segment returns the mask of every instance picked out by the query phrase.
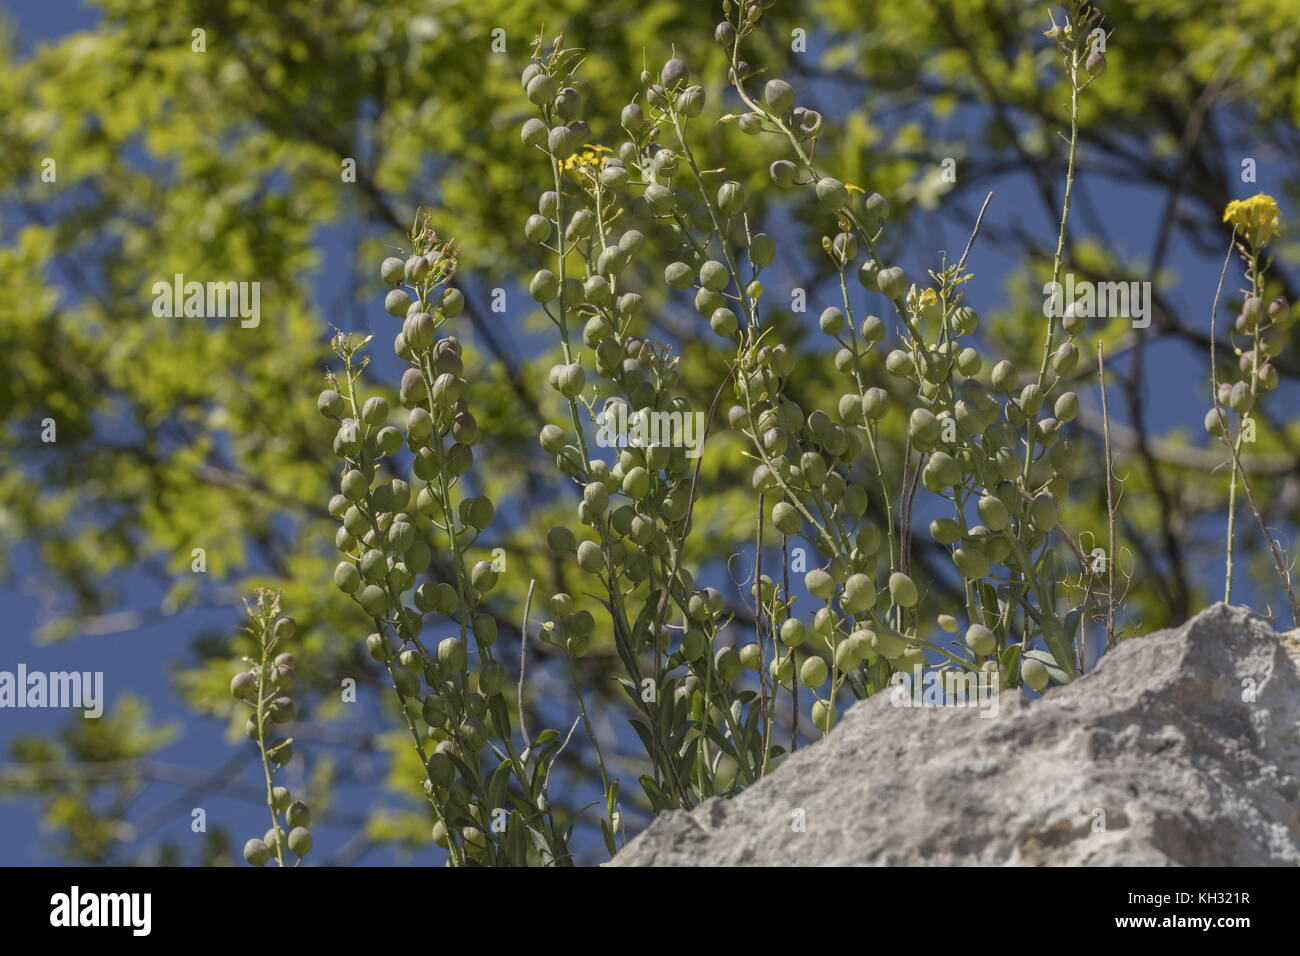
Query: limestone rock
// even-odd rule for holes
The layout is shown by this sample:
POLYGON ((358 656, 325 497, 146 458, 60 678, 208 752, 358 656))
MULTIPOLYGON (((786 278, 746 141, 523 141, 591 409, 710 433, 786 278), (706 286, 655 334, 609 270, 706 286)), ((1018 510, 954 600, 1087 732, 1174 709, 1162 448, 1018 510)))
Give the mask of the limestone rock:
POLYGON ((1300 865, 1300 683, 1295 662, 1271 628, 1244 609, 1217 604, 1180 627, 1123 642, 1083 678, 1037 699, 1014 691, 999 694, 995 717, 973 708, 903 707, 889 691, 852 706, 828 738, 798 751, 768 778, 732 800, 712 799, 693 811, 663 814, 607 866, 740 865, 1300 865))

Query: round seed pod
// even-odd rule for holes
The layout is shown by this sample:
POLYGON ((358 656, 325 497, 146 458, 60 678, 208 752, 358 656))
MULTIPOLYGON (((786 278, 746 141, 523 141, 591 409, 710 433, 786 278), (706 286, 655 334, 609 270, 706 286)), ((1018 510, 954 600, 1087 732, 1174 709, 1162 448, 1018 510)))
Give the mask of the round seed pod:
POLYGON ((896 300, 901 298, 907 290, 908 282, 905 272, 898 266, 880 269, 876 279, 880 292, 890 299, 896 300))
POLYGON ((739 676, 742 669, 741 661, 736 650, 731 647, 725 647, 716 651, 714 659, 714 668, 721 679, 725 682, 733 681, 739 676))
POLYGON ((834 307, 829 307, 821 313, 819 320, 819 326, 822 332, 831 336, 838 336, 844 328, 845 316, 841 309, 834 307))
POLYGON ((390 602, 386 591, 381 587, 372 584, 363 588, 357 596, 358 601, 367 612, 375 617, 382 616, 390 609, 390 602))
POLYGON ((258 691, 257 680, 250 672, 240 672, 232 678, 230 686, 231 693, 235 698, 250 701, 256 700, 258 691))
POLYGON ((520 138, 525 145, 537 147, 544 147, 547 139, 547 126, 539 119, 534 117, 527 120, 522 124, 520 131, 520 138))
POLYGON ((350 562, 344 561, 336 566, 333 577, 336 586, 346 594, 353 594, 361 587, 361 576, 355 565, 350 562))
POLYGON ((529 101, 536 105, 540 106, 551 101, 556 93, 555 85, 551 78, 544 73, 538 73, 531 78, 526 86, 526 95, 529 101))
POLYGON ((913 442, 919 449, 924 450, 931 448, 941 435, 942 425, 938 418, 926 408, 915 408, 909 417, 909 434, 913 442))
POLYGON ((383 281, 391 285, 396 285, 402 281, 404 277, 404 261, 395 257, 388 257, 383 260, 380 269, 381 277, 383 281))
POLYGON ((254 866, 264 866, 270 858, 270 849, 264 841, 255 838, 247 841, 244 846, 243 853, 246 862, 254 866))
POLYGON ((837 718, 837 713, 831 701, 819 699, 814 701, 810 713, 814 726, 824 734, 829 733, 837 718))
POLYGON ((775 78, 768 81, 765 86, 763 96, 765 104, 772 113, 778 116, 782 116, 792 111, 795 105, 795 93, 789 83, 779 78, 775 78))
POLYGON ((1030 518, 1036 528, 1046 531, 1055 527, 1058 521, 1058 513, 1056 503, 1052 495, 1047 493, 1040 493, 1034 497, 1030 504, 1029 509, 1030 518))
POLYGON ((488 560, 479 560, 472 568, 470 577, 472 586, 478 591, 484 593, 490 592, 496 585, 500 574, 494 565, 488 560))
POLYGON ((816 189, 817 196, 823 207, 831 211, 838 211, 848 204, 848 194, 847 189, 842 182, 831 177, 824 177, 817 182, 816 189))
POLYGON ((717 195, 717 206, 725 216, 735 216, 743 209, 745 201, 745 192, 743 187, 739 182, 727 181, 719 187, 717 195))
POLYGON ((785 160, 776 160, 769 166, 769 175, 775 185, 784 188, 792 187, 795 183, 798 170, 792 162, 785 160))
POLYGON ((962 484, 964 478, 961 467, 953 457, 942 451, 935 451, 926 466, 926 470, 931 472, 941 487, 956 487, 962 484))
POLYGON ((968 629, 965 636, 965 641, 968 647, 977 655, 986 656, 994 653, 997 647, 995 635, 986 627, 980 624, 972 624, 968 629))
POLYGON ((543 450, 551 454, 558 454, 563 450, 565 443, 565 432, 556 425, 549 424, 542 427, 539 436, 539 442, 543 450))
POLYGON ((889 200, 878 193, 871 193, 862 203, 863 218, 871 229, 878 229, 881 223, 889 218, 889 200))
POLYGON ((1045 665, 1036 659, 1032 658, 1024 658, 1021 663, 1021 678, 1023 683, 1039 693, 1043 693, 1047 688, 1050 682, 1050 676, 1045 665))
POLYGON ((403 289, 393 289, 388 292, 385 298, 385 310, 394 317, 403 317, 407 313, 411 300, 403 289))
POLYGON ((634 134, 645 128, 645 116, 639 104, 629 104, 623 107, 620 116, 620 124, 629 132, 634 134))
POLYGON ((346 402, 338 392, 332 389, 325 389, 318 395, 317 407, 321 414, 328 418, 339 419, 343 414, 346 408, 346 402))
POLYGON ((869 576, 865 574, 858 573, 850 576, 845 583, 841 604, 845 610, 852 614, 856 614, 869 610, 875 606, 877 596, 874 584, 869 576))
POLYGON ((601 550, 599 545, 591 541, 585 541, 578 545, 576 553, 579 567, 588 573, 595 574, 602 572, 605 568, 605 556, 601 550))
POLYGON ((828 675, 828 668, 825 660, 818 656, 810 656, 803 662, 799 672, 800 682, 810 688, 816 688, 825 683, 828 675))
POLYGON ((1097 50, 1093 50, 1088 56, 1085 62, 1085 68, 1090 75, 1094 77, 1100 77, 1106 72, 1107 64, 1104 54, 1097 50))
POLYGON ((1081 334, 1086 328, 1089 316, 1080 302, 1069 302, 1064 310, 1062 317, 1062 327, 1067 334, 1074 336, 1081 334))
POLYGON ((542 269, 535 274, 530 282, 529 291, 530 295, 537 303, 544 304, 553 301, 559 293, 559 280, 550 270, 542 269))
POLYGON ((1052 367, 1060 376, 1068 376, 1078 364, 1079 356, 1079 349, 1071 342, 1065 342, 1058 347, 1052 358, 1052 367))
POLYGON ((971 548, 957 548, 952 555, 954 564, 964 577, 973 580, 978 580, 987 576, 991 568, 990 562, 987 556, 982 553, 971 548))
POLYGON ((861 285, 869 291, 880 291, 879 276, 881 269, 880 263, 873 259, 868 259, 859 268, 858 277, 861 285))
POLYGON ((796 618, 789 618, 780 626, 780 638, 783 644, 791 649, 803 643, 806 638, 806 630, 803 622, 796 618))
POLYGON ((828 601, 833 598, 835 591, 835 580, 826 570, 814 569, 805 575, 805 585, 812 595, 824 601, 828 601))
POLYGON ((851 637, 840 642, 835 649, 834 658, 836 668, 845 673, 853 672, 858 668, 868 650, 865 639, 851 637))
POLYGON ((782 500, 772 507, 772 522, 783 535, 795 535, 802 526, 802 517, 794 506, 782 500))
POLYGON ((424 379, 419 370, 414 368, 408 368, 403 374, 399 388, 399 400, 404 407, 411 408, 428 399, 428 390, 424 379))
POLYGON ((287 840, 289 849, 297 856, 301 858, 306 856, 312 848, 312 839, 308 828, 299 826, 294 828, 289 832, 287 840))
POLYGON ((715 292, 722 292, 730 283, 730 275, 728 269, 723 263, 712 260, 707 260, 700 266, 699 275, 700 283, 705 289, 715 292))
POLYGON ((670 89, 679 84, 685 84, 689 79, 689 70, 686 64, 680 59, 675 57, 666 61, 661 71, 660 78, 662 85, 666 88, 670 89))
POLYGON ((762 665, 762 657, 761 650, 758 644, 753 641, 742 646, 739 651, 739 658, 743 668, 753 671, 759 671, 762 665))
POLYGON ((1206 414, 1204 420, 1204 425, 1206 429, 1212 436, 1221 437, 1224 433, 1223 420, 1220 416, 1220 412, 1216 409, 1212 408, 1206 414))
POLYGON ((1071 422, 1077 417, 1079 410, 1079 403, 1077 394, 1073 392, 1065 392, 1060 395, 1054 404, 1054 414, 1060 422, 1071 422))
POLYGON ((883 627, 877 630, 867 630, 862 632, 866 637, 868 647, 876 654, 891 660, 897 659, 908 649, 900 634, 891 628, 883 627))
POLYGON ((729 338, 735 335, 738 329, 738 318, 731 309, 724 307, 716 308, 710 317, 710 327, 714 333, 724 338, 729 338))
POLYGON ((996 532, 1004 530, 1009 523, 1010 517, 1007 507, 999 498, 991 495, 985 495, 978 500, 977 509, 980 518, 991 531, 996 532))
POLYGON ((915 607, 919 599, 917 588, 911 577, 902 572, 892 572, 889 581, 889 588, 892 602, 898 606, 906 608, 915 607))
POLYGON ((963 535, 963 530, 960 524, 952 518, 942 517, 931 521, 929 528, 931 535, 937 543, 950 546, 960 540, 963 535))
POLYGON ((292 759, 293 755, 293 748, 291 743, 287 741, 274 741, 268 751, 268 757, 270 761, 278 767, 286 766, 292 759))

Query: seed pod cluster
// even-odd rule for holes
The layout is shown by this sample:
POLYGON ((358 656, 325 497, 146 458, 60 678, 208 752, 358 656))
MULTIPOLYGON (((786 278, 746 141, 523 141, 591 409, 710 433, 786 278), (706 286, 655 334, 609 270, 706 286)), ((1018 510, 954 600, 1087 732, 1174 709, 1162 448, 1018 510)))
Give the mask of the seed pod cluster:
POLYGON ((293 618, 280 614, 280 596, 278 592, 258 591, 256 606, 248 607, 249 621, 246 631, 254 644, 255 656, 243 658, 243 663, 250 665, 232 678, 230 689, 233 697, 251 709, 245 728, 246 735, 258 746, 267 788, 267 802, 273 825, 261 838, 251 838, 244 844, 244 858, 250 865, 261 866, 273 859, 281 866, 287 866, 291 857, 304 858, 311 849, 310 812, 305 802, 294 800, 287 787, 273 785, 274 777, 293 757, 292 739, 279 738, 278 731, 296 718, 296 705, 288 692, 294 681, 294 655, 282 649, 295 637, 297 626, 293 618))

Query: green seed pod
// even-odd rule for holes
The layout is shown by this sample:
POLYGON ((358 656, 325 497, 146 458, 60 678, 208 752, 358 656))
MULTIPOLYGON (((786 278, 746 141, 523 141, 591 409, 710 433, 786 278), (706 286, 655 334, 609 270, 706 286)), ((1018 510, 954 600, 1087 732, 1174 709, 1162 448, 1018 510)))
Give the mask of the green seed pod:
POLYGON ((535 147, 544 148, 547 141, 548 128, 540 119, 534 117, 525 121, 520 130, 521 141, 526 145, 535 147))
POLYGON ((726 181, 719 187, 717 195, 717 206, 725 216, 735 216, 743 209, 745 201, 745 194, 743 186, 739 183, 734 181, 726 181))
POLYGON ((390 602, 386 591, 377 585, 372 584, 365 586, 357 596, 359 602, 370 615, 378 617, 386 613, 390 608, 390 602))
POLYGON ((758 672, 762 665, 762 655, 758 643, 750 642, 741 647, 739 651, 739 657, 742 667, 749 670, 758 672))
POLYGON ((834 658, 836 668, 845 673, 851 673, 859 667, 865 654, 868 650, 865 639, 856 639, 851 637, 840 642, 835 649, 834 658))
POLYGON ((395 257, 388 257, 383 260, 380 269, 381 277, 383 281, 390 285, 396 285, 402 281, 404 277, 404 261, 395 257))
POLYGON ((551 454, 559 454, 565 446, 565 432, 556 425, 548 424, 541 429, 539 436, 539 443, 543 450, 551 454))
POLYGON ((332 389, 325 389, 318 395, 317 407, 321 414, 328 418, 339 419, 346 409, 346 402, 338 392, 332 389))
POLYGON ((880 292, 890 299, 897 300, 901 298, 907 290, 908 282, 905 272, 898 266, 881 269, 876 277, 880 292))
POLYGON ((1046 690, 1050 682, 1050 676, 1045 665, 1036 659, 1032 658, 1024 658, 1021 663, 1021 678, 1024 684, 1041 694, 1046 690))
POLYGON ((341 482, 341 491, 349 501, 358 502, 364 500, 369 490, 369 480, 361 471, 353 469, 344 473, 341 482))
POLYGON ((548 270, 544 269, 536 272, 530 283, 529 290, 530 296, 538 303, 545 304, 554 300, 559 292, 559 282, 555 274, 548 270))
POLYGON ((1077 417, 1079 410, 1079 403, 1077 394, 1073 392, 1065 392, 1058 397, 1054 405, 1054 412, 1057 419, 1062 422, 1071 422, 1077 417))
POLYGON ((394 317, 404 317, 408 310, 411 300, 403 289, 393 289, 388 292, 385 298, 385 310, 394 317))
POLYGON ((816 189, 817 196, 823 207, 833 212, 844 208, 848 202, 848 191, 842 182, 831 177, 824 177, 817 182, 816 189))
POLYGON ((796 534, 802 526, 803 520, 797 509, 788 502, 782 501, 772 507, 772 522, 783 535, 791 535, 796 534))
POLYGON ((577 559, 579 567, 584 571, 591 574, 596 574, 605 570, 605 556, 601 550, 599 545, 591 541, 583 541, 577 548, 577 559))
POLYGON ((993 385, 1000 393, 1009 394, 1016 385, 1018 378, 1015 368, 1011 362, 1004 360, 997 363, 992 370, 991 379, 993 385))
POLYGON ((731 309, 724 307, 716 308, 710 318, 710 326, 713 332, 723 338, 729 338, 735 335, 738 329, 738 318, 731 309))
POLYGON ((911 577, 902 572, 892 572, 889 581, 889 588, 892 602, 896 605, 905 608, 915 607, 919 599, 917 588, 911 577))
POLYGON ((945 545, 952 545, 963 537, 963 530, 960 524, 952 518, 942 517, 931 521, 929 528, 931 535, 936 542, 945 545))
POLYGON ((1090 75, 1094 77, 1101 77, 1106 71, 1107 63, 1104 55, 1101 51, 1094 49, 1088 56, 1085 62, 1085 68, 1090 75))
POLYGON ((824 601, 828 601, 833 598, 835 591, 835 581, 827 571, 820 569, 815 569, 805 574, 805 585, 812 595, 824 601))
POLYGON ((270 849, 264 841, 255 838, 247 841, 244 846, 243 853, 246 862, 254 866, 264 866, 270 858, 270 849))
POLYGON ((800 682, 810 688, 816 688, 824 684, 828 676, 828 668, 825 660, 818 656, 810 656, 803 662, 799 672, 800 682))
POLYGON ((287 741, 274 741, 268 750, 268 757, 271 763, 279 767, 285 766, 292 760, 293 754, 293 748, 291 743, 287 741))
POLYGON ((1020 393, 1019 406, 1023 414, 1027 416, 1035 416, 1040 409, 1043 401, 1042 389, 1036 383, 1031 383, 1024 386, 1020 393))
POLYGON ((843 331, 845 320, 844 311, 835 307, 829 307, 821 313, 819 320, 819 326, 822 332, 830 336, 837 336, 843 331))
POLYGON ((714 669, 724 682, 730 682, 739 677, 742 667, 739 655, 733 647, 725 647, 716 651, 714 659, 714 669))
POLYGON ((888 219, 890 211, 889 201, 882 195, 874 192, 867 196, 863 203, 864 219, 870 228, 875 229, 888 219))
POLYGON ((997 647, 995 635, 986 627, 980 624, 972 624, 968 629, 965 636, 965 641, 968 647, 977 655, 986 656, 994 653, 997 647))
POLYGON ((497 585, 499 573, 491 561, 483 560, 477 561, 470 572, 471 583, 476 590, 485 593, 489 592, 497 585))
POLYGON ((1206 414, 1204 420, 1204 425, 1208 433, 1216 437, 1221 437, 1224 433, 1223 419, 1217 409, 1212 408, 1206 414))
POLYGON ((258 693, 258 682, 254 675, 245 671, 237 674, 231 679, 230 689, 231 693, 235 698, 250 701, 255 701, 258 693))
POLYGON ((505 685, 506 675, 504 665, 498 660, 488 660, 483 663, 479 676, 479 690, 485 697, 495 697, 501 693, 505 685))
POLYGON ((1089 316, 1079 302, 1071 302, 1064 308, 1062 319, 1062 327, 1067 334, 1074 336, 1081 334, 1086 328, 1089 316))
POLYGON ((763 96, 765 104, 772 113, 778 116, 783 116, 793 110, 795 105, 795 93, 789 83, 779 78, 768 80, 765 86, 763 96))
POLYGON ((774 184, 783 188, 788 188, 794 186, 797 175, 797 169, 794 164, 786 160, 777 160, 770 165, 769 174, 774 184))
POLYGON ((942 424, 934 414, 925 408, 915 408, 909 418, 909 434, 914 445, 921 450, 926 450, 934 446, 941 434, 942 424))
POLYGON ((726 265, 715 260, 707 260, 700 266, 699 273, 700 284, 706 289, 713 292, 722 292, 730 283, 730 275, 726 265))
POLYGON ((301 858, 306 856, 312 848, 312 839, 309 830, 304 827, 295 827, 289 832, 287 841, 289 849, 297 856, 301 858))
POLYGON ((411 408, 428 399, 428 391, 425 381, 419 370, 409 367, 403 374, 399 388, 399 399, 403 407, 411 408))
POLYGON ((1000 498, 990 495, 985 495, 978 500, 977 511, 981 519, 991 532, 999 532, 1005 529, 1009 523, 1010 517, 1007 507, 1000 498))
POLYGON ((879 276, 881 269, 880 263, 873 259, 868 259, 861 266, 858 273, 859 282, 869 291, 880 291, 879 276))
POLYGON ((982 553, 971 548, 957 548, 952 555, 954 564, 964 577, 973 580, 978 580, 987 576, 991 568, 990 562, 987 556, 982 553))
POLYGON ((923 670, 927 663, 925 651, 918 647, 906 647, 892 662, 897 671, 909 674, 916 674, 918 669, 923 670))
POLYGON ((982 367, 982 360, 978 352, 974 348, 968 347, 960 352, 957 358, 957 367, 961 374, 972 377, 978 374, 982 367))
POLYGON ((780 629, 780 638, 783 644, 790 648, 797 647, 806 640, 806 631, 803 622, 796 618, 788 618, 782 625, 780 629))
POLYGON ((464 669, 466 662, 466 647, 459 637, 447 637, 440 642, 436 651, 437 662, 447 671, 458 672, 464 669))
POLYGON ((1060 376, 1066 376, 1073 372, 1079 361, 1079 350, 1072 342, 1065 342, 1058 347, 1052 356, 1052 367, 1060 376))
POLYGON ((343 561, 336 566, 333 577, 337 587, 346 594, 353 594, 361 587, 361 574, 352 562, 343 561))
POLYGON ((645 468, 637 466, 633 468, 625 474, 621 486, 624 493, 634 500, 639 501, 649 494, 651 486, 651 476, 645 468))
POLYGON ((526 95, 529 101, 539 106, 549 102, 553 99, 556 93, 554 82, 544 73, 538 73, 528 83, 526 89, 526 95))
POLYGON ((1056 526, 1058 519, 1057 507, 1054 498, 1049 493, 1040 493, 1034 497, 1029 506, 1030 517, 1036 528, 1045 531, 1050 530, 1056 526))
POLYGON ((831 701, 819 699, 814 701, 810 712, 812 721, 815 727, 825 734, 829 733, 837 718, 837 713, 831 701))
POLYGON ((875 654, 891 660, 897 659, 907 650, 907 646, 900 634, 891 628, 883 627, 877 630, 861 632, 867 635, 867 644, 875 654))
POLYGON ((870 577, 864 574, 859 573, 852 575, 846 580, 841 603, 845 610, 852 614, 857 614, 869 610, 875 606, 877 596, 875 587, 870 577))
POLYGON ((964 478, 961 466, 951 455, 941 451, 935 451, 926 466, 926 470, 930 472, 942 487, 956 487, 962 484, 964 478))

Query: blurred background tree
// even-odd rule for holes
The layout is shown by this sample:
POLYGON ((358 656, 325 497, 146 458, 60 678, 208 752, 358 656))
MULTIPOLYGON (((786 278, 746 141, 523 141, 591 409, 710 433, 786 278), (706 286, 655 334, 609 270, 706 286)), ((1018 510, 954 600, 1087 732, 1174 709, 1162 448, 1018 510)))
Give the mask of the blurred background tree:
MULTIPOLYGON (((217 820, 254 819, 258 794, 228 686, 241 598, 258 585, 284 589, 284 607, 298 619, 300 702, 298 775, 318 818, 318 861, 438 860, 410 761, 364 648, 366 621, 330 584, 334 524, 324 509, 336 481, 330 425, 315 413, 333 328, 376 332, 376 377, 395 385, 398 367, 387 346, 399 325, 382 311, 378 263, 400 246, 418 206, 460 244, 467 308, 460 320, 490 470, 482 488, 509 517, 494 532, 510 563, 495 604, 506 645, 517 641, 525 589, 563 590, 570 571, 544 549, 544 532, 573 502, 535 444, 537 430, 555 411, 545 377, 556 356, 523 287, 537 261, 521 230, 547 174, 517 135, 528 109, 517 80, 538 32, 587 49, 584 92, 594 141, 617 147, 619 110, 674 49, 707 87, 706 117, 737 109, 712 32, 719 5, 691 0, 509 0, 263 3, 251 0, 106 0, 35 42, 36 3, 0 23, 0 419, 0 563, 5 611, 18 626, 4 664, 105 670, 111 706, 94 725, 2 712, 0 790, 43 819, 46 837, 36 844, 6 810, 6 861, 229 862, 238 842, 217 820), (179 273, 194 281, 260 281, 262 322, 155 317, 151 287, 179 273), (228 808, 196 842, 189 811, 219 797, 228 808), (341 705, 336 688, 355 677, 369 706, 341 705)), ((1293 2, 1104 2, 1109 73, 1085 96, 1075 219, 1065 263, 1080 278, 1154 281, 1152 326, 1094 320, 1087 337, 1105 344, 1110 368, 1128 634, 1144 633, 1182 619, 1219 594, 1227 471, 1199 423, 1209 405, 1209 306, 1228 235, 1220 221, 1226 202, 1264 190, 1295 211, 1300 190, 1300 22, 1293 2)), ((902 227, 890 230, 888 253, 919 279, 944 250, 959 255, 987 192, 995 193, 973 258, 968 300, 982 312, 985 353, 1021 360, 1038 352, 1064 173, 1066 102, 1045 2, 780 0, 766 14, 750 61, 766 74, 786 77, 827 120, 820 162, 842 179, 888 195, 902 227)), ((783 147, 716 124, 699 151, 745 184, 785 257, 767 288, 776 303, 806 289, 808 310, 779 315, 784 338, 802 354, 803 407, 832 407, 815 369, 832 355, 810 317, 832 302, 820 235, 828 225, 803 193, 775 196, 765 171, 783 147)), ((744 576, 753 512, 737 447, 720 429, 704 470, 691 559, 710 566, 744 620, 743 595, 726 570, 744 576)), ((1300 509, 1300 422, 1285 420, 1300 369, 1294 352, 1277 362, 1283 381, 1250 454, 1267 520, 1285 538, 1300 509)), ((650 331, 675 345, 698 407, 707 407, 727 360, 704 321, 665 293, 658 275, 638 275, 650 331)), ((613 773, 635 778, 638 749, 603 672, 611 656, 597 641, 583 678, 604 696, 598 723, 614 745, 613 773)), ((576 711, 539 645, 529 702, 537 725, 568 726, 576 711)), ((1102 534, 1106 518, 1100 453, 1075 481, 1069 523, 1102 534)), ((1249 601, 1262 611, 1284 605, 1257 535, 1242 533, 1242 549, 1257 571, 1249 601)), ((591 757, 577 739, 564 752, 572 813, 590 798, 591 757)), ((1277 291, 1294 300, 1295 243, 1276 247, 1277 291)), ((1096 395, 1083 387, 1085 440, 1101 441, 1096 395)), ((930 564, 930 603, 942 602, 947 578, 930 564)), ((902 421, 894 419, 887 456, 901 458, 902 421)))

